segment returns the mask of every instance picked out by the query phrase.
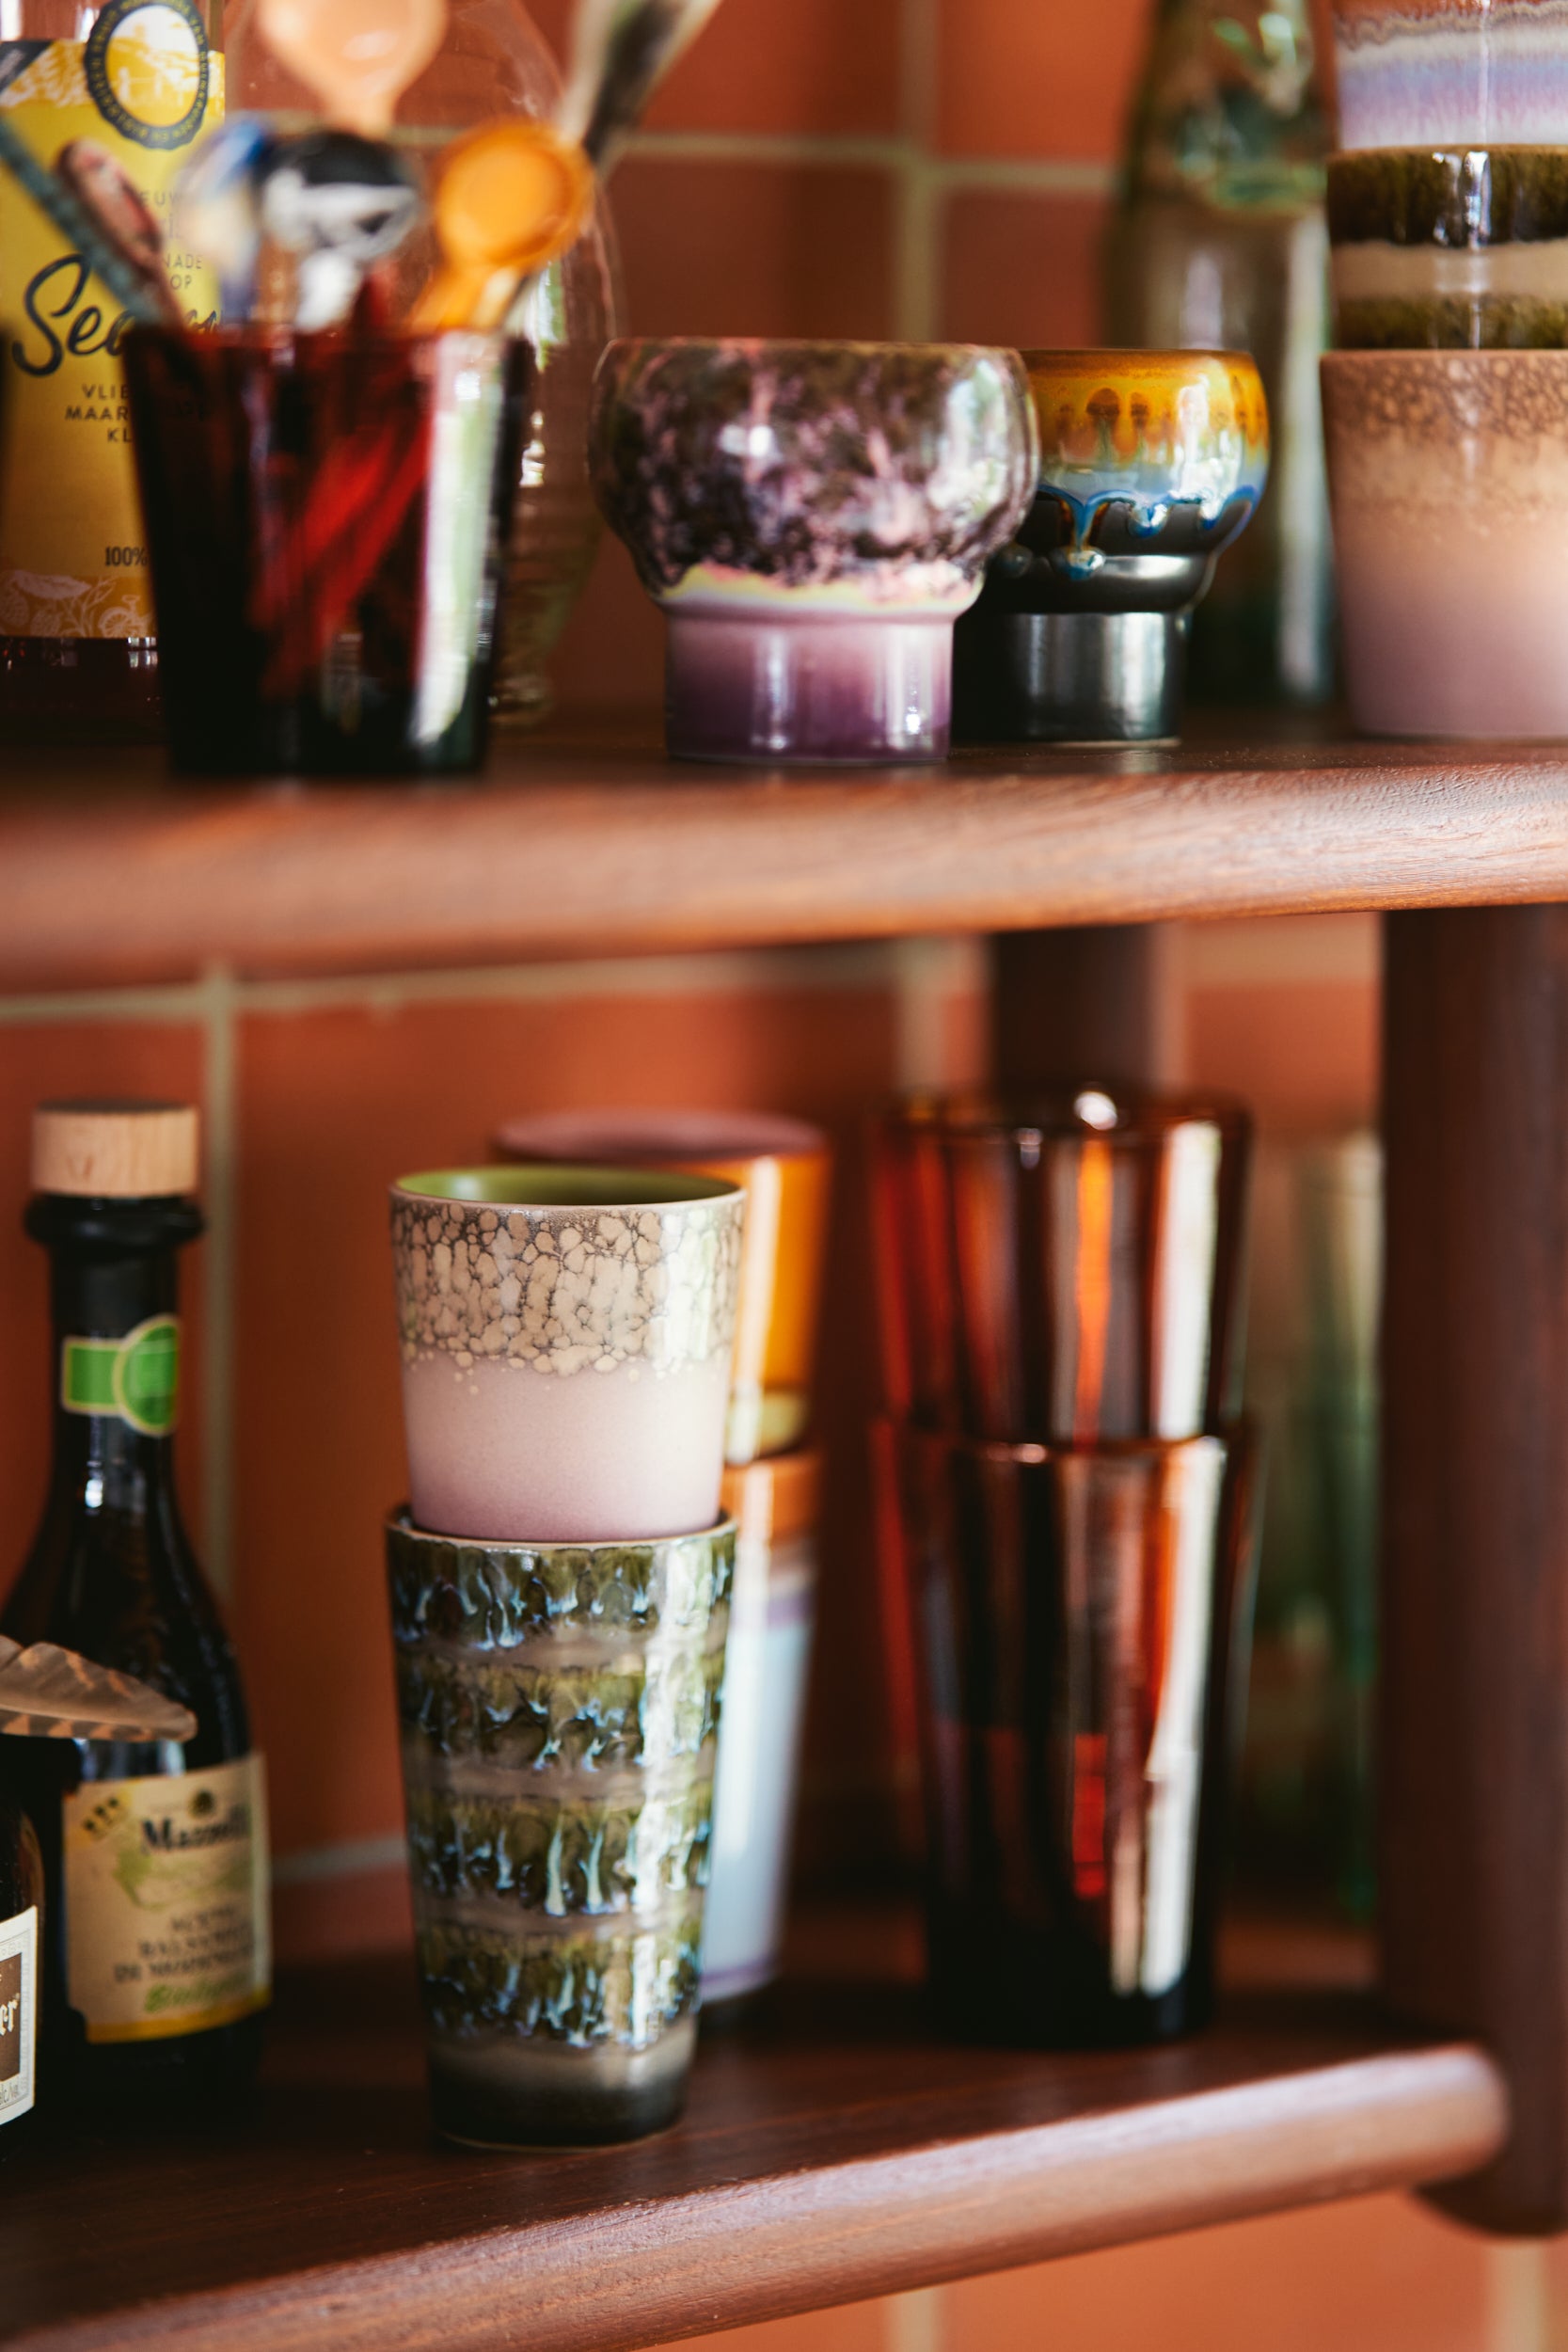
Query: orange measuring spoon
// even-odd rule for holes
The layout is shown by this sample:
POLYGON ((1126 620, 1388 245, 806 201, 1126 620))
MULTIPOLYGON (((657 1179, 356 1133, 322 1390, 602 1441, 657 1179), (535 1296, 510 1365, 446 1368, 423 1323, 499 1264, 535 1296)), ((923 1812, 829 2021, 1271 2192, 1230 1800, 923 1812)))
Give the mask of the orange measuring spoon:
POLYGON ((459 326, 489 331, 502 323, 522 279, 574 244, 584 225, 594 198, 594 175, 584 151, 544 123, 508 119, 483 126, 453 145, 443 165, 433 205, 434 221, 444 260, 412 314, 414 326, 430 332, 459 326))

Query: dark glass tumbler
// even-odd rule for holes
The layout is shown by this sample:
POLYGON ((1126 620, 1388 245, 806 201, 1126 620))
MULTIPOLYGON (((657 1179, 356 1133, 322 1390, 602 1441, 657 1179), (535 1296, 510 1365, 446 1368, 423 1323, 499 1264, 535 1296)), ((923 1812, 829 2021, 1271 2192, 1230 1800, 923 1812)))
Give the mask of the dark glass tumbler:
POLYGON ((1241 1281, 1250 1120, 1238 1104, 1210 1100, 1153 1097, 1086 1084, 1065 1093, 1012 1101, 979 1095, 913 1097, 883 1117, 877 1135, 877 1213, 886 1393, 898 1417, 1006 1443, 1088 1443, 1126 1438, 1183 1438, 1223 1428, 1236 1414, 1240 1369, 1241 1281))
POLYGON ((137 326, 123 347, 157 617, 163 697, 172 766, 190 774, 469 772, 481 764, 486 744, 502 553, 531 364, 528 345, 463 331, 423 336, 389 331, 304 334, 284 328, 226 328, 205 333, 137 326))
POLYGON ((1212 2005, 1213 1937, 1229 1750, 1245 1685, 1258 1482, 1250 1435, 1074 1451, 981 1444, 884 1422, 878 1458, 893 1468, 881 1534, 907 1576, 918 1653, 927 1838, 929 1979, 942 2027, 963 2039, 1045 2047, 1134 2044, 1178 2036, 1204 2024, 1212 2005))

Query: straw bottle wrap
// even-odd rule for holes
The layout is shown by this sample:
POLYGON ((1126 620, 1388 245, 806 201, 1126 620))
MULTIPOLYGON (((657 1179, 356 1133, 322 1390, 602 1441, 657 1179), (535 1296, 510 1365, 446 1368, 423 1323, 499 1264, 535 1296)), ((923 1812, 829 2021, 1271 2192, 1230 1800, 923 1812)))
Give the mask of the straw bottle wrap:
POLYGON ((16 1794, 6 1736, 25 1740, 189 1740, 198 1727, 191 1710, 128 1676, 101 1667, 53 1643, 37 1643, 26 1648, 0 1635, 0 2126, 17 2123, 34 2107, 40 2007, 40 1931, 44 1888, 43 1866, 36 1833, 16 1794))

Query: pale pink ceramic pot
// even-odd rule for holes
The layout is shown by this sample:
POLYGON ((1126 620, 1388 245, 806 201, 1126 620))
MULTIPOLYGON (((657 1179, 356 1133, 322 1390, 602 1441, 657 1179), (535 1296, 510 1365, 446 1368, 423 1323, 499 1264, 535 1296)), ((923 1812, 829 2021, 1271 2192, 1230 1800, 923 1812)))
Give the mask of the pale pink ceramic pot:
POLYGON ((1321 365, 1347 686, 1355 723, 1370 735, 1556 739, 1568 730, 1568 351, 1360 350, 1327 354, 1321 365))
POLYGON ((561 1166, 437 1170, 405 1177, 391 1188, 391 1225, 413 1522, 424 1531, 492 1543, 641 1541, 701 1532, 718 1519, 746 1198, 739 1184, 689 1174, 561 1166))

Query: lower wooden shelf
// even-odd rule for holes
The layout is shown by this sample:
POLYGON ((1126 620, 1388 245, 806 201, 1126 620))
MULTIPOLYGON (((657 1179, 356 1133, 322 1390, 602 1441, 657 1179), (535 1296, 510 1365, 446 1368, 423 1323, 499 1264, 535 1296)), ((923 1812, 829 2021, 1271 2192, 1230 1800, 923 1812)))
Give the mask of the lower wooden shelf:
POLYGON ((257 2114, 227 2137, 199 2146, 99 2141, 13 2162, 0 2190, 0 2339, 31 2352, 623 2352, 689 2334, 1307 2202, 1458 2175, 1493 2156, 1506 2133, 1506 2095, 1494 2063, 1475 2046, 1400 2037, 1355 1991, 1237 1990, 1213 2031, 1189 2043, 1136 2053, 1062 2057, 958 2048, 931 2037, 915 1986, 898 1979, 895 1922, 888 1977, 785 1985, 766 2023, 705 2035, 687 2120, 661 2139, 607 2152, 508 2156, 442 2149, 429 2139, 411 1965, 404 1958, 347 1963, 284 1982, 257 2114))

